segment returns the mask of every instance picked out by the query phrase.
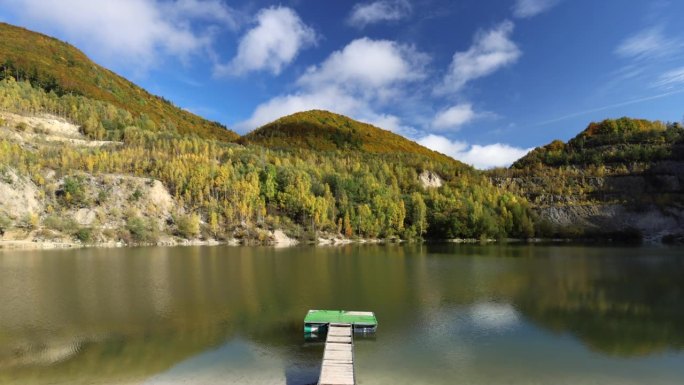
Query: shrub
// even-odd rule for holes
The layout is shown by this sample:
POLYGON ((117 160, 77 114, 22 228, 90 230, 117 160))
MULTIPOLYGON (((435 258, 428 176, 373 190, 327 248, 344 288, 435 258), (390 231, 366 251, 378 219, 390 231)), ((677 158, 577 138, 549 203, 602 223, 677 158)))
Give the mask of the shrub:
POLYGON ((145 221, 143 218, 137 216, 129 218, 126 224, 126 229, 130 234, 133 241, 140 243, 155 243, 158 239, 159 236, 157 228, 152 220, 145 221))
POLYGON ((10 218, 5 214, 4 213, 0 213, 0 235, 3 235, 5 231, 6 231, 11 228, 12 222, 10 218))
POLYGON ((67 177, 64 179, 64 183, 62 191, 62 196, 65 202, 70 205, 82 205, 86 204, 86 198, 85 189, 82 178, 76 177, 67 177))
POLYGON ((113 229, 104 229, 102 232, 103 237, 106 239, 116 239, 118 234, 117 235, 117 231, 113 229))
POLYGON ((136 189, 132 194, 129 201, 136 202, 141 198, 143 194, 140 190, 136 188, 136 189))
POLYGON ((18 221, 17 226, 18 227, 23 228, 29 230, 34 230, 38 225, 40 221, 39 217, 37 214, 31 213, 27 213, 18 221))
POLYGON ((78 240, 84 243, 92 243, 92 242, 94 238, 94 233, 92 228, 82 228, 78 229, 75 235, 78 240))
POLYGON ((105 189, 101 189, 98 193, 96 202, 98 205, 102 205, 104 203, 108 200, 110 196, 110 192, 109 191, 105 189))
POLYGON ((190 214, 181 216, 176 220, 177 226, 178 234, 183 237, 187 239, 195 238, 200 232, 200 219, 199 215, 195 214, 190 214))
POLYGON ((41 134, 45 135, 50 133, 50 131, 41 124, 38 125, 38 126, 34 128, 34 132, 37 134, 41 134))
POLYGON ((76 234, 79 229, 77 222, 72 218, 69 217, 65 218, 58 215, 52 214, 45 218, 43 222, 43 225, 48 228, 72 235, 76 234))
POLYGON ((17 124, 16 123, 15 129, 18 131, 23 132, 27 131, 28 127, 28 126, 25 122, 21 122, 17 124))

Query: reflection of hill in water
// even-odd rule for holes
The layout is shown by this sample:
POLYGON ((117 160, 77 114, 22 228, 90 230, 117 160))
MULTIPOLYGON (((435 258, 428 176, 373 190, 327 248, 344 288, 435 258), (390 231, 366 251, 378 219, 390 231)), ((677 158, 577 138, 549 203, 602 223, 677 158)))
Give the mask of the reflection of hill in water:
POLYGON ((619 255, 608 260, 592 260, 590 256, 582 261, 581 268, 547 274, 535 274, 535 279, 519 290, 515 302, 524 315, 543 327, 558 332, 566 332, 580 339, 592 349, 609 354, 625 356, 642 355, 670 350, 680 350, 684 348, 684 262, 681 258, 646 258, 622 263, 619 255))
MULTIPOLYGON (((510 301, 525 318, 544 328, 560 333, 567 333, 579 339, 592 349, 606 354, 622 356, 636 356, 684 348, 684 258, 678 256, 676 249, 612 248, 588 248, 567 246, 549 249, 543 247, 521 248, 473 248, 468 251, 483 257, 502 257, 524 259, 523 263, 513 263, 496 274, 480 274, 481 279, 477 284, 486 285, 488 290, 504 301, 510 301)), ((479 262, 486 266, 486 258, 479 262)))
POLYGON ((175 364, 224 340, 225 331, 215 327, 211 329, 203 329, 180 331, 174 331, 170 333, 151 333, 120 335, 108 335, 96 340, 79 340, 84 337, 74 333, 74 340, 83 342, 76 342, 77 349, 72 355, 61 357, 57 362, 41 361, 42 357, 59 348, 58 342, 47 337, 40 340, 27 351, 21 351, 17 360, 10 357, 3 357, 4 368, 0 371, 0 383, 43 384, 60 384, 137 383, 154 374, 166 370, 175 364))
MULTIPOLYGON (((266 349, 277 349, 294 361, 309 363, 319 360, 319 349, 302 349, 301 319, 308 308, 344 308, 377 311, 383 333, 409 329, 426 316, 422 311, 454 305, 467 305, 494 301, 512 304, 522 317, 546 329, 572 334, 594 350, 615 355, 640 355, 684 348, 684 265, 680 257, 643 256, 673 253, 663 250, 553 247, 414 246, 273 249, 267 248, 147 248, 123 250, 87 250, 56 252, 26 252, 0 255, 0 369, 0 383, 88 382, 137 382, 168 369, 189 358, 239 336, 266 349), (606 252, 620 252, 618 256, 606 258, 606 252)), ((474 310, 499 313, 509 310, 506 306, 483 309, 474 306, 474 310)))

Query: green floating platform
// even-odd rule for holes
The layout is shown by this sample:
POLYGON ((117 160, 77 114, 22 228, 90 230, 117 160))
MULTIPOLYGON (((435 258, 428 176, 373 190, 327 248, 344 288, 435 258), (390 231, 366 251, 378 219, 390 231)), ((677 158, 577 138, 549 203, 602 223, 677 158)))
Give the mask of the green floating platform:
POLYGON ((304 333, 316 333, 326 331, 329 324, 351 324, 355 332, 375 332, 378 324, 377 319, 373 312, 359 311, 329 310, 309 310, 304 320, 304 333))

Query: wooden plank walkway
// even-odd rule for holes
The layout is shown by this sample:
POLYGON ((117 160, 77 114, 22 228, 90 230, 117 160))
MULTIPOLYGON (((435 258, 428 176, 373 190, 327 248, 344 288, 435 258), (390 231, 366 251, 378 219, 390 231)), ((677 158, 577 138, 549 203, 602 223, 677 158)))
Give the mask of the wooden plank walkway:
POLYGON ((319 380, 318 385, 355 385, 354 361, 353 346, 353 333, 351 324, 333 324, 329 325, 319 380))

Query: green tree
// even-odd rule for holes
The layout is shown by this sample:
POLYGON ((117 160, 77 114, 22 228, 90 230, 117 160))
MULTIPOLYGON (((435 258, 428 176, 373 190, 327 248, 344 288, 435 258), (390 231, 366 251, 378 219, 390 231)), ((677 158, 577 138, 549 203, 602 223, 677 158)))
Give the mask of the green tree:
POLYGON ((422 195, 418 192, 414 192, 410 198, 411 205, 410 220, 418 235, 421 236, 427 232, 427 207, 423 199, 422 195))

